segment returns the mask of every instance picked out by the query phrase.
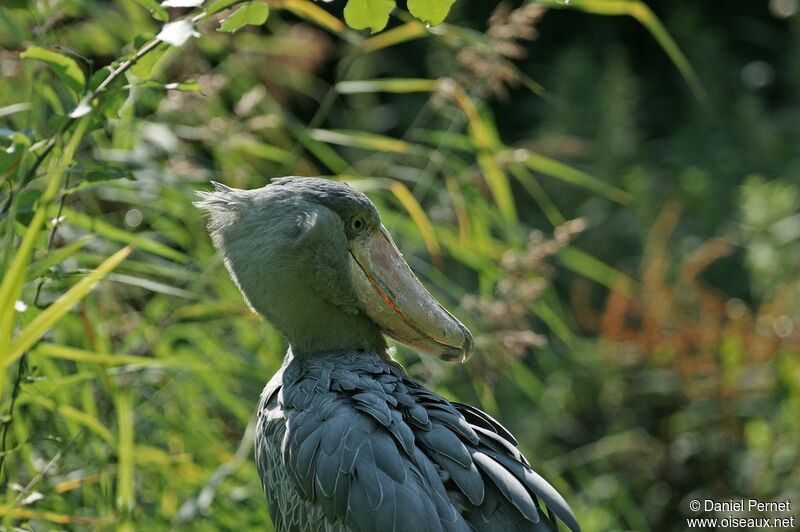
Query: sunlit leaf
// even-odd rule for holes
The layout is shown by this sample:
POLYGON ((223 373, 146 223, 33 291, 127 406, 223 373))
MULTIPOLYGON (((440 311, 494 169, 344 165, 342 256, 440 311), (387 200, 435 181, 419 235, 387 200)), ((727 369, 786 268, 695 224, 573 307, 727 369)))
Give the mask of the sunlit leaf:
POLYGON ((420 151, 418 147, 401 140, 380 135, 355 131, 314 129, 310 133, 310 137, 315 140, 328 143, 388 153, 408 154, 420 151))
POLYGON ((412 193, 405 185, 397 181, 391 184, 390 189, 415 223, 421 234, 427 250, 439 268, 443 266, 441 254, 441 249, 432 224, 424 210, 412 193))
POLYGON ((29 110, 31 106, 30 102, 23 102, 0 107, 0 117, 8 116, 19 112, 23 112, 29 110))
POLYGON ((395 79, 387 78, 383 79, 339 82, 336 86, 336 90, 341 94, 352 94, 382 92, 393 93, 434 92, 438 89, 438 80, 424 79, 395 79))
POLYGON ((345 20, 350 27, 359 30, 369 28, 373 33, 381 30, 385 28, 388 22, 390 13, 395 7, 395 0, 348 0, 347 4, 344 10, 345 20))
POLYGON ((126 387, 119 390, 115 398, 115 403, 118 426, 118 439, 119 443, 117 447, 118 458, 116 494, 117 498, 117 507, 128 511, 132 510, 135 504, 135 489, 134 424, 134 413, 132 392, 130 388, 126 387))
POLYGON ((194 24, 190 19, 184 19, 174 22, 166 23, 162 28, 156 38, 161 41, 173 46, 179 47, 186 43, 190 38, 199 36, 195 29, 194 24))
POLYGON ((326 11, 315 3, 307 0, 275 0, 276 4, 282 8, 303 19, 311 22, 334 33, 341 33, 347 29, 346 25, 336 17, 326 11))
POLYGON ((198 81, 194 80, 185 80, 187 81, 169 83, 164 85, 164 88, 168 90, 175 90, 185 92, 201 93, 202 89, 198 81))
POLYGON ((438 25, 444 21, 452 6, 455 0, 408 0, 407 5, 408 9, 412 15, 425 22, 434 25, 438 25))
POLYGON ((261 25, 267 21, 269 14, 269 5, 263 2, 248 2, 240 7, 230 15, 222 20, 218 31, 225 32, 234 32, 247 25, 261 25))
POLYGON ((366 53, 386 48, 410 41, 429 36, 430 33, 423 23, 413 20, 387 31, 364 40, 361 45, 361 50, 366 53))
POLYGON ((164 0, 161 5, 162 7, 169 8, 188 8, 197 7, 203 4, 205 0, 164 0))
POLYGON ((54 71, 62 81, 68 85, 70 89, 77 93, 81 93, 84 89, 86 80, 83 72, 76 61, 72 58, 63 54, 50 50, 35 46, 28 48, 20 54, 20 57, 30 59, 38 60, 47 63, 54 71))
POLYGON ((177 368, 190 367, 202 370, 206 366, 197 361, 192 361, 176 358, 158 358, 116 353, 100 353, 67 346, 43 342, 31 351, 31 356, 35 358, 42 357, 103 365, 112 367, 126 365, 172 367, 177 368))
POLYGON ((4 517, 8 516, 16 520, 31 520, 47 522, 62 525, 74 525, 79 524, 84 526, 93 524, 96 520, 82 516, 73 516, 65 514, 47 511, 43 511, 16 507, 9 507, 4 505, 0 505, 0 517, 4 517))
POLYGON ((78 104, 70 113, 69 116, 74 119, 82 117, 88 114, 92 111, 91 98, 89 97, 83 97, 78 104))

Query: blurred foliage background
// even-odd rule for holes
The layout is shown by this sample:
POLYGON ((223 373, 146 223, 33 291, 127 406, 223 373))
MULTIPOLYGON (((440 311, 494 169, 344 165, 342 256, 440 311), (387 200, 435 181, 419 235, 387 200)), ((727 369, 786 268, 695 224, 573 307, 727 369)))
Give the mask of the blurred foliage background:
POLYGON ((164 22, 198 12, 145 0, 14 1, 0 6, 0 239, 0 367, 2 373, 2 522, 25 529, 262 530, 270 523, 251 456, 252 416, 261 388, 279 365, 286 347, 280 335, 249 312, 212 249, 193 198, 211 179, 242 188, 260 187, 278 175, 325 175, 367 191, 419 277, 477 333, 478 352, 465 366, 447 366, 399 347, 397 356, 412 376, 451 398, 480 405, 511 428, 536 468, 565 494, 586 530, 684 530, 690 499, 751 497, 800 501, 800 68, 798 0, 704 2, 577 0, 567 3, 458 0, 444 25, 428 27, 398 8, 383 33, 355 32, 342 23, 344 1, 271 0, 267 22, 231 34, 214 31, 227 11, 197 20, 198 35, 179 48, 160 44, 83 107, 80 98, 161 31, 164 22))

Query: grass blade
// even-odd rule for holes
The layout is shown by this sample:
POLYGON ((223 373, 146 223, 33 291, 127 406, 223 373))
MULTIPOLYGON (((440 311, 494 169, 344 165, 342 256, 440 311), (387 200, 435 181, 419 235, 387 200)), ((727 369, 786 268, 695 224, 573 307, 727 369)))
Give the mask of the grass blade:
POLYGON ((346 81, 340 82, 335 85, 336 91, 342 94, 378 93, 376 92, 393 93, 436 92, 439 86, 439 80, 411 78, 388 78, 382 79, 351 81, 346 81))
POLYGON ((429 35, 428 30, 423 23, 416 21, 412 21, 364 40, 361 46, 361 50, 366 53, 393 46, 398 44, 425 37, 429 35))
POLYGON ((594 14, 609 16, 629 16, 635 19, 647 29, 681 74, 697 100, 704 105, 708 104, 707 95, 690 63, 677 44, 663 25, 660 20, 646 4, 637 0, 573 0, 568 3, 561 0, 542 0, 543 5, 553 8, 565 8, 570 7, 594 14))
MULTIPOLYGON (((88 117, 79 121, 60 159, 54 157, 47 171, 45 190, 41 197, 40 202, 23 236, 22 240, 7 269, 0 284, 0 370, 8 366, 3 363, 11 341, 11 335, 15 320, 15 304, 22 292, 27 276, 27 270, 31 260, 36 238, 41 230, 50 204, 57 195, 63 175, 65 174, 73 158, 89 122, 88 117)), ((0 398, 6 379, 0 378, 0 398)))
POLYGON ((180 368, 191 367, 203 370, 207 366, 190 361, 173 358, 158 358, 125 354, 111 353, 103 353, 85 350, 73 347, 43 342, 31 351, 32 357, 43 357, 80 362, 99 364, 106 366, 136 365, 145 366, 176 367, 180 368))
POLYGON ((535 178, 526 167, 518 164, 513 164, 508 168, 518 181, 534 200, 553 227, 557 227, 564 223, 566 220, 552 200, 535 178))
POLYGON ((117 496, 117 507, 121 509, 126 513, 133 509, 135 505, 135 499, 134 472, 135 468, 134 459, 134 414, 130 389, 124 387, 117 390, 116 397, 116 409, 118 424, 118 464, 116 492, 117 496))
POLYGON ((432 224, 426 213, 412 193, 405 185, 396 181, 391 184, 390 189, 395 196, 408 213, 418 228, 422 237, 427 250, 436 266, 441 269, 443 265, 441 253, 441 249, 432 224))
POLYGON ((562 264, 569 269, 612 290, 631 297, 637 284, 635 280, 595 257, 577 248, 568 246, 560 249, 558 253, 558 257, 562 264))
POLYGON ((341 130, 331 130, 315 129, 310 131, 310 138, 314 140, 322 142, 384 153, 409 154, 422 152, 421 147, 413 145, 401 140, 376 134, 353 131, 341 130))
POLYGON ((115 445, 115 439, 111 431, 106 427, 96 418, 87 413, 65 404, 59 404, 49 398, 38 396, 28 396, 27 400, 32 403, 42 407, 76 424, 84 427, 91 431, 111 445, 115 445))
POLYGON ((83 299, 96 284, 124 260, 133 250, 132 246, 127 246, 108 258, 95 270, 82 279, 61 296, 51 305, 32 320, 10 343, 7 352, 0 354, 0 368, 6 368, 37 342, 44 334, 76 304, 83 299))
POLYGON ((62 211, 66 223, 97 234, 112 241, 134 246, 140 249, 183 264, 190 262, 189 258, 184 254, 161 243, 116 227, 111 224, 100 219, 65 207, 62 211))
POLYGON ((30 265, 29 279, 35 279, 45 274, 50 268, 59 264, 68 258, 73 256, 94 237, 91 235, 86 235, 63 247, 55 250, 51 252, 41 260, 30 265))
POLYGON ((633 197, 630 193, 608 184, 601 180, 583 171, 570 166, 557 160, 523 149, 516 149, 510 157, 505 153, 500 154, 500 159, 504 162, 511 158, 515 162, 522 163, 530 169, 545 175, 582 187, 606 197, 620 204, 629 204, 633 202, 633 197))
POLYGON ((490 127, 485 124, 476 106, 463 89, 453 81, 442 85, 443 91, 449 94, 460 108, 467 118, 469 126, 469 134, 478 151, 477 160, 496 203, 506 223, 510 225, 517 221, 517 214, 509 179, 496 160, 495 153, 500 143, 490 127))
POLYGON ((350 31, 343 22, 314 3, 307 0, 270 0, 269 5, 277 9, 284 9, 303 19, 310 21, 334 33, 340 34, 350 31))

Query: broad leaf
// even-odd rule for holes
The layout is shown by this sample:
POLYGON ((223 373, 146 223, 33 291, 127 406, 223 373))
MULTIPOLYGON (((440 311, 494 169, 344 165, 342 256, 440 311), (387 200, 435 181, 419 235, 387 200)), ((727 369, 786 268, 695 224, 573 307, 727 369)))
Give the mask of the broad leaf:
POLYGON ((412 15, 426 23, 433 25, 437 25, 443 22, 455 1, 456 0, 408 0, 407 5, 408 9, 412 15))
POLYGON ((388 22, 389 16, 395 5, 395 0, 349 0, 344 11, 345 20, 350 27, 359 30, 369 28, 372 33, 379 31, 385 28, 388 22))
MULTIPOLYGON (((128 72, 141 79, 149 79, 155 66, 169 48, 166 47, 159 47, 139 58, 128 72)), ((153 35, 148 33, 136 37, 133 44, 135 49, 140 49, 153 39, 153 35)))
POLYGON ((33 46, 20 53, 20 57, 37 60, 47 63, 56 73, 63 82, 68 85, 71 90, 78 94, 83 92, 85 85, 85 77, 83 72, 75 60, 67 56, 57 52, 39 47, 33 46))
POLYGON ((269 15, 269 7, 266 3, 260 2, 248 2, 237 9, 234 13, 223 19, 218 30, 222 32, 234 32, 247 25, 260 25, 266 22, 269 15))
POLYGON ((170 45, 179 47, 186 43, 191 37, 200 35, 195 30, 193 21, 186 19, 165 24, 157 36, 158 39, 170 45))

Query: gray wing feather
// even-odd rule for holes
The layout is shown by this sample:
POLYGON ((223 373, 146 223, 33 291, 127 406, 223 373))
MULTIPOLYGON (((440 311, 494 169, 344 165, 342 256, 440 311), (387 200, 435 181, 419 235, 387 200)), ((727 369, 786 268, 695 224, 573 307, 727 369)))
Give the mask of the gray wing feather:
MULTIPOLYGON (((301 510, 308 513, 312 507, 316 518, 325 522, 309 523, 308 530, 350 530, 354 532, 386 532, 551 531, 559 529, 551 512, 575 532, 580 530, 573 514, 560 494, 530 468, 512 435, 490 416, 473 407, 450 402, 406 378, 400 367, 371 353, 356 353, 293 360, 285 370, 280 391, 269 390, 270 404, 282 411, 281 467, 288 469, 301 510)), ((269 503, 275 522, 296 523, 304 520, 302 513, 291 518, 284 516, 275 517, 276 505, 269 503)))

